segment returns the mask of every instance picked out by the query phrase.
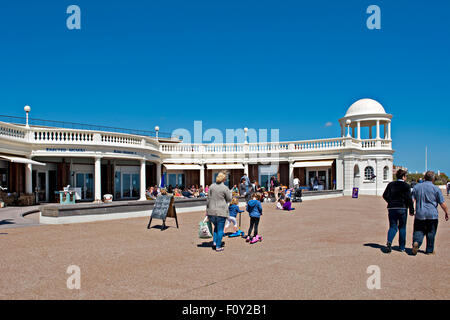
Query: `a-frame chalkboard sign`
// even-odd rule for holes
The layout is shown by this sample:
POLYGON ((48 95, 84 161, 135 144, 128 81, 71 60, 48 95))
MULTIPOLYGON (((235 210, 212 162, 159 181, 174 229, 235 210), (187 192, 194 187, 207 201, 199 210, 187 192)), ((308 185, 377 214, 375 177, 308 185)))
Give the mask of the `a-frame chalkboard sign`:
POLYGON ((167 217, 175 218, 177 228, 179 228, 176 211, 174 204, 174 197, 169 195, 159 195, 156 199, 153 210, 151 214, 150 220, 147 227, 149 230, 153 218, 160 219, 163 221, 163 225, 161 231, 167 228, 165 224, 165 221, 167 217))

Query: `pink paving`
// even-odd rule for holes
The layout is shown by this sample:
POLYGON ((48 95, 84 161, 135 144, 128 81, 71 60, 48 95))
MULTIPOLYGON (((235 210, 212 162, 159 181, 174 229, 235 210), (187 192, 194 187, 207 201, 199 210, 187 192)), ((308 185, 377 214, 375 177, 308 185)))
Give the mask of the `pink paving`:
MULTIPOLYGON (((436 245, 436 255, 428 256, 421 252, 415 257, 394 250, 391 254, 384 254, 379 248, 385 244, 388 225, 385 202, 379 197, 363 196, 358 199, 347 197, 294 203, 296 210, 289 213, 275 210, 273 204, 265 204, 259 229, 265 240, 251 245, 241 238, 225 238, 225 251, 218 253, 201 243, 210 241, 197 238, 198 222, 204 217, 202 212, 179 214, 180 229, 175 229, 175 221, 168 219, 169 230, 161 231, 157 229, 146 230, 148 218, 141 218, 81 224, 0 229, 0 299, 303 299, 450 299, 450 242, 449 223, 440 216, 436 245), (65 272, 70 264, 81 267, 81 290, 68 290, 66 284, 69 275, 65 272), (368 290, 366 283, 368 277, 367 268, 372 265, 380 266, 381 273, 381 289, 368 290)), ((412 219, 408 217, 407 249, 411 249, 412 219)), ((249 219, 247 214, 242 214, 243 230, 247 232, 249 219)))

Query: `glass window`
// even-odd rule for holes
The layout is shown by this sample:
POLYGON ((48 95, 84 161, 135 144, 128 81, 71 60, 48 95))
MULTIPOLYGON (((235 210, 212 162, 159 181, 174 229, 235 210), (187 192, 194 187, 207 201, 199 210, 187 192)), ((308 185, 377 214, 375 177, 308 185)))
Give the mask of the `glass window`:
POLYGON ((94 183, 93 174, 91 173, 89 173, 85 175, 86 177, 86 199, 93 199, 94 197, 94 183))
POLYGON ((389 170, 388 166, 385 166, 383 172, 383 180, 388 180, 389 170))
POLYGON ((170 186, 175 187, 177 184, 177 175, 175 174, 168 174, 168 185, 172 185, 170 186))
POLYGON ((273 176, 277 177, 278 169, 278 165, 260 165, 259 167, 258 165, 259 177, 259 182, 260 186, 265 188, 267 190, 271 189, 270 188, 270 178, 273 176))
POLYGON ((131 175, 129 174, 125 174, 124 172, 123 177, 123 198, 130 198, 131 196, 131 175))
POLYGON ((140 189, 140 175, 138 174, 132 174, 132 197, 139 197, 140 189))
POLYGON ((367 166, 364 171, 364 174, 365 180, 372 180, 374 177, 374 171, 373 167, 369 166, 367 166))
POLYGON ((184 187, 185 185, 185 179, 184 174, 178 174, 177 177, 177 183, 179 187, 184 187))
POLYGON ((122 197, 121 192, 122 188, 121 181, 121 173, 120 171, 116 171, 115 176, 115 197, 113 198, 118 199, 120 199, 122 197))
POLYGON ((3 168, 0 168, 0 185, 6 192, 8 185, 8 170, 3 168))

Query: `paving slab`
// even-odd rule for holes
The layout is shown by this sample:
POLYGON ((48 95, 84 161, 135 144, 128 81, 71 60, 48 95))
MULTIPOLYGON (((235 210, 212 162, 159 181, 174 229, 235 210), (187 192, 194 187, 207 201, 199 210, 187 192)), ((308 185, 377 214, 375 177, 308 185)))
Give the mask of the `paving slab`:
MULTIPOLYGON (((26 227, 0 230, 0 299, 237 299, 296 299, 450 299, 450 232, 450 222, 445 221, 441 210, 436 242, 436 255, 426 255, 421 252, 415 257, 394 250, 390 255, 380 251, 385 244, 388 222, 385 202, 377 196, 362 196, 358 199, 345 197, 294 203, 295 211, 289 212, 276 210, 273 203, 263 204, 264 211, 260 225, 263 242, 251 245, 240 238, 226 238, 224 252, 215 252, 209 246, 209 240, 198 239, 198 222, 203 219, 204 212, 179 213, 180 228, 176 229, 174 219, 167 219, 169 228, 163 231, 156 228, 146 229, 149 218, 141 218, 67 225, 42 225, 38 228, 26 227), (81 290, 67 289, 67 267, 75 264, 81 269, 81 290), (367 267, 377 265, 381 273, 381 289, 367 289, 367 267)), ((408 216, 407 237, 407 248, 411 248, 413 220, 408 216)), ((242 214, 243 230, 247 232, 249 221, 248 214, 242 214)), ((156 220, 151 225, 159 225, 156 220)))

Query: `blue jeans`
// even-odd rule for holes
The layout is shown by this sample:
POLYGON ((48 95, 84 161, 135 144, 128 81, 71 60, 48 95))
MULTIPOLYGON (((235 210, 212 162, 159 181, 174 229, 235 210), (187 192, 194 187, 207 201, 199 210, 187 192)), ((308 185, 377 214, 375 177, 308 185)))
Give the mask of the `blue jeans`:
POLYGON ((426 236, 426 253, 432 253, 434 250, 434 246, 438 223, 438 219, 431 219, 423 220, 415 219, 414 222, 413 243, 417 242, 420 248, 423 241, 424 236, 426 236))
POLYGON ((226 219, 225 217, 215 216, 208 216, 209 220, 213 224, 214 228, 213 235, 213 241, 216 246, 216 249, 221 247, 223 235, 224 233, 224 228, 226 219))
POLYGON ((404 250, 406 243, 406 236, 407 214, 407 209, 405 208, 403 209, 388 209, 389 225, 390 225, 387 236, 387 241, 392 244, 394 238, 398 229, 399 233, 399 244, 400 250, 404 250))

